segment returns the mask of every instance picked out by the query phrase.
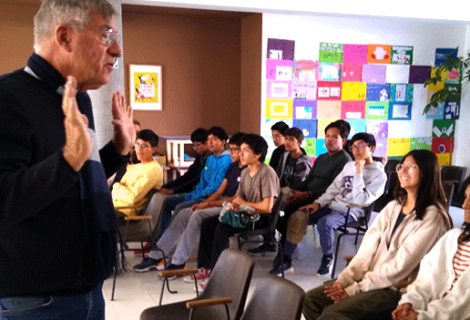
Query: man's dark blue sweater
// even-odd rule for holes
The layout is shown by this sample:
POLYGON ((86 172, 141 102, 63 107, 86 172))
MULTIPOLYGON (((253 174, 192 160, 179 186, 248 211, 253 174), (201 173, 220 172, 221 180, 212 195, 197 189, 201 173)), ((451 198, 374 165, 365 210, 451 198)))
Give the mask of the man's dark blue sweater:
MULTIPOLYGON (((64 79, 51 65, 34 53, 28 61, 28 68, 0 77, 0 118, 2 122, 0 129, 0 297, 47 294, 54 295, 68 295, 88 292, 107 277, 111 272, 115 262, 116 250, 117 219, 105 179, 126 162, 126 158, 116 153, 111 142, 98 151, 95 144, 92 155, 79 172, 75 172, 64 159, 61 150, 65 143, 64 117, 61 105, 64 79), (100 158, 106 169, 105 174, 100 158)), ((86 93, 78 93, 77 98, 80 110, 88 117, 92 139, 94 134, 93 118, 90 99, 86 93)))

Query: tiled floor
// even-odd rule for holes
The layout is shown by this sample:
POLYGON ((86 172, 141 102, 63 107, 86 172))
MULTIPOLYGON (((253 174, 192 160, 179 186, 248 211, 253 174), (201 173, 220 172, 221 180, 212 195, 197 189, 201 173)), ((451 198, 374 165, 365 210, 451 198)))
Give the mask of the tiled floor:
MULTIPOLYGON (((130 269, 122 275, 118 277, 116 286, 115 301, 110 301, 111 296, 112 280, 105 281, 104 294, 106 302, 106 320, 138 320, 141 312, 146 308, 157 305, 159 301, 162 282, 158 279, 156 271, 144 273, 135 273, 130 269)), ((286 274, 286 278, 293 281, 306 290, 313 288, 330 278, 320 277, 315 275, 320 263, 321 255, 320 247, 314 240, 313 230, 309 228, 307 235, 301 243, 293 261, 295 272, 286 274)), ((171 288, 178 291, 177 295, 165 292, 163 299, 163 304, 195 297, 194 285, 186 283, 180 278, 171 282, 171 288)), ((271 270, 273 255, 269 256, 256 258, 255 269, 250 291, 254 288, 259 280, 271 270)), ((345 237, 342 243, 339 256, 354 254, 356 250, 353 242, 354 237, 345 237)), ((451 212, 455 226, 460 226, 463 221, 462 209, 452 207, 451 212)), ((134 256, 132 252, 126 252, 128 262, 131 266, 140 262, 141 257, 134 256)), ((341 258, 338 263, 339 271, 345 266, 341 258)), ((188 267, 195 267, 195 260, 188 261, 188 267)))

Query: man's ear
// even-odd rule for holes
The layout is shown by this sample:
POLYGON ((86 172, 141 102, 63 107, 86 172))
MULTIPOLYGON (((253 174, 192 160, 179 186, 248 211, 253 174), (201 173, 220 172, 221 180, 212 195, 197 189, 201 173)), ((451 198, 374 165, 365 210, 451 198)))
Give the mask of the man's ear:
POLYGON ((70 52, 71 50, 71 46, 72 34, 74 31, 70 25, 64 24, 60 24, 56 27, 55 32, 55 40, 59 46, 70 52))
POLYGON ((370 146, 371 153, 373 153, 374 152, 376 147, 374 146, 370 146))

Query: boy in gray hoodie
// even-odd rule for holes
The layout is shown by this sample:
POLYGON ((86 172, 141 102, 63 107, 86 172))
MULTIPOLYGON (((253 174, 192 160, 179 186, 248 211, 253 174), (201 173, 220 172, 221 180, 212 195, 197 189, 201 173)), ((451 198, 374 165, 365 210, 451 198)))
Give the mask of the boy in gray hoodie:
MULTIPOLYGON (((348 211, 347 204, 370 204, 382 195, 386 181, 386 176, 383 165, 379 162, 374 162, 371 155, 375 149, 375 139, 373 135, 366 133, 357 133, 351 140, 351 150, 356 160, 348 162, 326 191, 313 203, 302 207, 288 219, 288 228, 287 239, 284 252, 294 251, 297 245, 303 238, 308 224, 317 224, 323 255, 321 265, 317 272, 320 276, 329 274, 333 258, 334 231, 344 223, 348 211), (292 224, 299 224, 293 227, 292 224)), ((348 221, 353 222, 364 214, 364 210, 360 208, 352 208, 349 213, 348 221)))

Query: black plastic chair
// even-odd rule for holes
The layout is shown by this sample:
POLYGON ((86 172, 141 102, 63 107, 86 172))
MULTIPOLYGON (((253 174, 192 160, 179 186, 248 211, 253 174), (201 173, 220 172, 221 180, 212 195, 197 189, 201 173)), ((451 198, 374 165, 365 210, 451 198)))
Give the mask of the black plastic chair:
POLYGON ((447 209, 449 210, 454 195, 455 187, 455 183, 452 181, 444 181, 442 182, 444 190, 444 191, 446 195, 447 203, 447 209))
POLYGON ((259 279, 259 282, 254 291, 240 320, 256 320, 260 319, 281 320, 297 320, 301 319, 301 314, 305 293, 303 289, 296 284, 288 280, 273 275, 269 275, 265 278, 259 279))
POLYGON ((358 240, 359 236, 363 235, 367 232, 370 219, 372 213, 374 208, 375 202, 368 205, 358 205, 352 204, 348 205, 348 213, 346 216, 345 223, 336 230, 336 231, 340 233, 337 238, 335 246, 335 252, 334 257, 333 268, 331 274, 331 279, 334 279, 336 268, 338 254, 341 240, 343 236, 355 236, 355 245, 357 245, 358 240), (364 208, 364 213, 357 221, 353 222, 348 222, 349 213, 351 208, 364 208), (352 232, 349 230, 351 229, 355 230, 352 232))
POLYGON ((201 295, 194 299, 149 308, 144 310, 140 316, 140 320, 160 320, 165 319, 169 320, 190 319, 226 319, 239 320, 242 314, 245 305, 246 299, 254 268, 254 261, 252 257, 238 250, 227 248, 221 254, 201 295), (222 301, 223 305, 212 305, 215 297, 217 302, 222 301))
MULTIPOLYGON (((117 207, 116 210, 123 208, 136 210, 136 215, 124 217, 120 224, 119 230, 121 239, 120 244, 120 257, 122 270, 126 269, 124 250, 133 250, 128 247, 127 242, 140 242, 142 253, 144 256, 144 242, 148 242, 152 244, 153 249, 158 250, 153 241, 160 228, 161 213, 166 196, 158 192, 158 189, 152 189, 148 194, 148 200, 144 208, 141 212, 137 212, 136 208, 132 206, 124 207, 117 207)), ((114 300, 114 296, 117 276, 119 269, 117 266, 114 273, 112 293, 111 300, 114 300)))
POLYGON ((456 166, 450 165, 452 166, 441 166, 441 181, 451 181, 455 184, 454 190, 455 196, 450 203, 453 206, 459 207, 463 204, 463 199, 460 194, 463 182, 465 178, 467 168, 460 166, 456 166))

